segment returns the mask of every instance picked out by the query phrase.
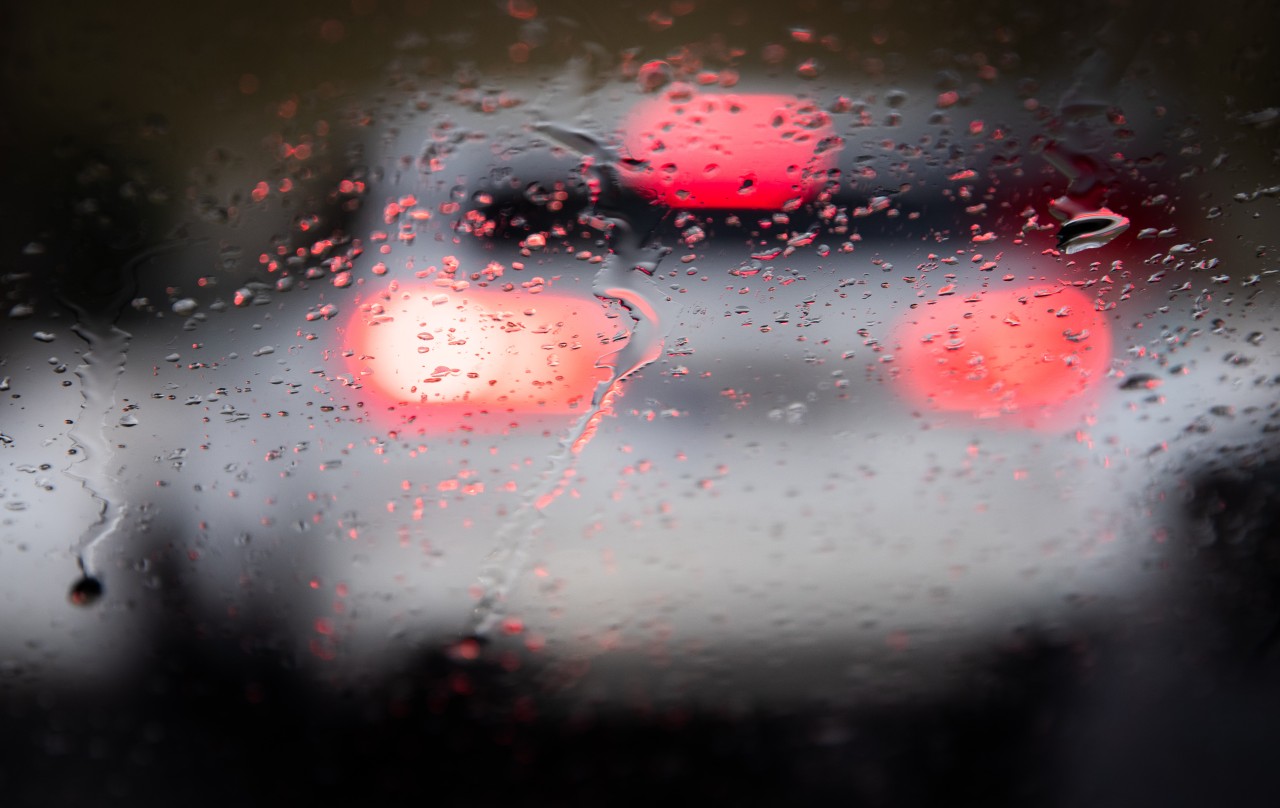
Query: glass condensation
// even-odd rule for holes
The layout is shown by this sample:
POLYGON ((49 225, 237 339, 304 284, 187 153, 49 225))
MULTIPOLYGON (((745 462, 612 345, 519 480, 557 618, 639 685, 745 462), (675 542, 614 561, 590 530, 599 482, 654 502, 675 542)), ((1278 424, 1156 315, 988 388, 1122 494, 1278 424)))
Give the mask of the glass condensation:
MULTIPOLYGON (((564 729, 591 715, 614 723, 619 759, 652 760, 643 733, 672 720, 696 733, 781 731, 795 746, 728 753, 730 771, 784 771, 770 788, 925 802, 933 783, 1041 794, 1075 766, 1073 799, 1140 789, 1147 757, 1115 769, 1088 739, 1124 737, 1162 750, 1164 719, 1136 693, 1200 694, 1181 714, 1193 736, 1275 703, 1256 676, 1275 667, 1277 627, 1272 508, 1276 398, 1273 217, 1277 189, 1268 10, 1252 5, 1221 26, 1199 8, 1178 19, 1136 2, 1058 9, 930 4, 927 14, 877 2, 787 9, 676 1, 586 15, 515 0, 466 9, 360 1, 323 8, 291 4, 252 13, 170 9, 127 22, 116 9, 14 11, 10 66, 13 212, 4 226, 0 582, 0 675, 16 719, 45 733, 41 759, 94 760, 86 715, 117 698, 126 724, 150 698, 193 709, 152 734, 186 737, 212 702, 179 695, 194 680, 233 718, 282 702, 362 738, 342 716, 362 710, 387 748, 441 751, 422 738, 474 724, 473 703, 527 752, 482 734, 467 753, 500 761, 553 759, 549 732, 576 755, 599 739, 564 729), (994 760, 1032 737, 1035 765, 1006 779, 996 763, 944 758, 919 785, 857 739, 878 737, 908 750, 987 743, 994 760), (1025 728, 1078 704, 1078 728, 1025 728), (1001 715, 1005 728, 984 736, 963 711, 1001 715), (779 763, 820 751, 809 781, 779 763), (1235 674, 1249 695, 1204 695, 1235 674)), ((136 793, 140 762, 104 753, 63 791, 92 782, 121 798, 136 793)), ((679 746, 676 781, 700 785, 708 759, 679 746)), ((531 798, 577 791, 551 762, 531 798)), ((24 799, 41 789, 6 773, 24 799)), ((1236 785, 1249 792, 1249 750, 1236 785)))

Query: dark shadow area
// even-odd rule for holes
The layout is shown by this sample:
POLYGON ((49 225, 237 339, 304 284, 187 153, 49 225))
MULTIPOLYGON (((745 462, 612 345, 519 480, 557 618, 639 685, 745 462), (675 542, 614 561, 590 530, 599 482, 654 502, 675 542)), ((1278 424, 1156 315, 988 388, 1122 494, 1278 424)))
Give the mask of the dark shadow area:
POLYGON ((484 654, 470 661, 440 649, 426 649, 402 669, 347 692, 322 691, 301 683, 286 654, 270 650, 270 637, 201 638, 200 621, 171 596, 166 620, 155 626, 153 645, 122 690, 98 693, 59 692, 39 686, 6 687, 0 783, 8 805, 225 805, 296 805, 349 800, 365 804, 506 805, 640 804, 665 799, 718 804, 851 804, 881 806, 956 804, 992 805, 1051 804, 1056 785, 1045 754, 1055 737, 1056 711, 1079 677, 1079 650, 1032 641, 993 659, 982 691, 957 701, 880 706, 863 711, 831 711, 812 704, 789 710, 727 715, 690 706, 645 712, 576 710, 566 715, 543 715, 542 684, 548 669, 529 658, 513 673, 484 654))

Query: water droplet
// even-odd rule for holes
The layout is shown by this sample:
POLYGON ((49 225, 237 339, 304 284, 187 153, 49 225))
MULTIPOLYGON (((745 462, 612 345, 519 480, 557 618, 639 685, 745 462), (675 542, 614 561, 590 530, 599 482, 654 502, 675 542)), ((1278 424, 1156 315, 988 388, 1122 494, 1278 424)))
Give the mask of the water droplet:
POLYGON ((672 68, 667 62, 659 60, 652 60, 642 65, 637 74, 637 83, 640 89, 645 92, 653 92, 668 84, 672 78, 672 68))
POLYGON ((1102 247, 1129 228, 1130 220, 1103 207, 1099 210, 1078 214, 1062 225, 1058 235, 1058 248, 1070 255, 1088 249, 1102 247))
POLYGON ((806 79, 813 79, 818 77, 822 74, 823 70, 821 63, 814 59, 806 59, 797 66, 796 74, 800 77, 806 79))
POLYGON ((98 601, 104 593, 104 587, 100 580, 91 576, 85 575, 75 582, 69 591, 68 598, 73 605, 81 607, 89 607, 98 601))
POLYGON ((1161 379, 1153 374, 1139 373, 1128 377, 1120 384, 1120 389, 1128 391, 1137 390, 1151 390, 1161 385, 1161 379))

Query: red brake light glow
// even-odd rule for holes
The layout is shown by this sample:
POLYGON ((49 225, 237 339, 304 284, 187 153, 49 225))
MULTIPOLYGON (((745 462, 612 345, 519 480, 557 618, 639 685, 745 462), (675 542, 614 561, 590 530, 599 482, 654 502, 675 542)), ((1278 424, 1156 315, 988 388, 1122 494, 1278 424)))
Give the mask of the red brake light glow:
POLYGON ((694 92, 673 94, 637 104, 623 125, 622 156, 640 162, 638 166, 622 163, 622 179, 627 185, 673 208, 761 209, 788 210, 813 199, 825 184, 828 171, 835 168, 840 144, 828 115, 814 104, 784 94, 700 94, 694 92))
POLYGON ((1027 418, 1079 395, 1105 378, 1111 356, 1111 341, 1107 322, 1088 295, 1070 287, 1028 287, 984 292, 974 298, 947 297, 913 310, 898 326, 898 380, 909 397, 930 409, 971 413, 982 418, 1016 412, 1027 418))
POLYGON ((450 412, 570 413, 587 411, 597 383, 611 377, 608 368, 596 368, 597 358, 612 349, 602 347, 602 341, 619 330, 596 298, 545 292, 537 294, 480 289, 448 293, 439 287, 423 284, 398 290, 363 304, 348 323, 349 367, 366 389, 372 390, 385 404, 427 407, 442 414, 450 412))

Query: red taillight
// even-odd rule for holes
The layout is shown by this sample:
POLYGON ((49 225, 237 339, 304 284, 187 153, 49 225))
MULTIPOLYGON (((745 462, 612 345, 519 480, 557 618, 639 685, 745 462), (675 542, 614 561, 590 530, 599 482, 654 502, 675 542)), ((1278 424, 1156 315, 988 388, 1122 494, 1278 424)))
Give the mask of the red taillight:
POLYGON ((828 115, 815 105, 788 95, 758 94, 689 94, 652 99, 636 106, 623 124, 622 179, 625 184, 674 208, 761 209, 785 210, 812 200, 827 181, 827 173, 835 167, 840 144, 828 115))
POLYGON ((1108 324, 1089 296, 1071 287, 1026 287, 1008 290, 987 290, 972 298, 950 297, 917 307, 897 325, 899 381, 910 397, 933 409, 989 416, 1015 412, 1028 416, 1068 401, 1104 379, 1111 357, 1111 342, 1108 324))
POLYGON ((597 381, 609 379, 609 370, 595 367, 598 357, 612 349, 602 347, 602 338, 611 337, 618 328, 595 298, 548 292, 537 294, 476 289, 454 292, 425 284, 404 288, 364 303, 348 323, 349 366, 364 388, 375 392, 387 406, 399 404, 441 412, 569 413, 588 410, 597 381))

